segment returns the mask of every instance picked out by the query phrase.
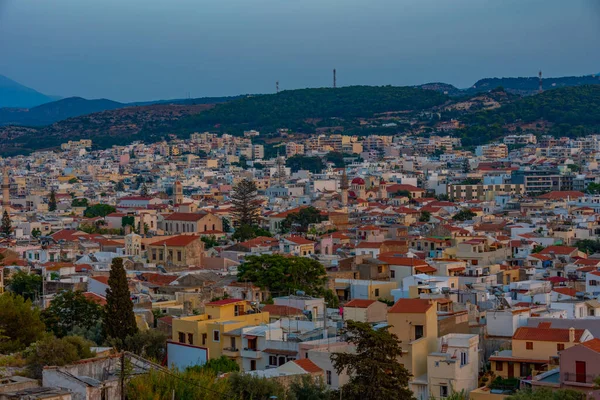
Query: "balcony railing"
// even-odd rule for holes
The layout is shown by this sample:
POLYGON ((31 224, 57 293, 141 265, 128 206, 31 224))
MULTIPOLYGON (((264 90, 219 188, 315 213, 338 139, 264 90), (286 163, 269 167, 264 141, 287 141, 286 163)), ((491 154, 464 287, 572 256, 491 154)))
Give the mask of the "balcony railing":
POLYGON ((241 356, 247 358, 258 359, 262 358, 262 353, 259 349, 254 349, 244 348, 241 352, 241 356))
POLYGON ((236 357, 240 355, 240 349, 231 347, 227 347, 229 348, 223 348, 223 355, 230 357, 236 357))

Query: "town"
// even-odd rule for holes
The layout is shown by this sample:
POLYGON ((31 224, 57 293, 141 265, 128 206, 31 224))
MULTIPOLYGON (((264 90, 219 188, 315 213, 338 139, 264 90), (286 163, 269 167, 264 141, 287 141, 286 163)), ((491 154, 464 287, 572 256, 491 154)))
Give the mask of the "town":
POLYGON ((466 147, 454 133, 459 122, 446 120, 425 135, 346 135, 342 132, 297 133, 281 128, 275 145, 256 129, 237 136, 198 131, 185 138, 96 149, 90 139, 66 141, 56 150, 2 158, 2 193, 0 235, 0 399, 59 399, 108 399, 127 398, 172 398, 177 390, 163 381, 172 375, 189 384, 193 373, 202 398, 218 398, 225 393, 246 393, 246 398, 311 398, 296 394, 312 385, 330 398, 355 398, 370 383, 374 398, 499 400, 530 390, 572 391, 586 398, 600 398, 600 240, 600 135, 561 137, 516 131, 488 144, 466 147), (141 397, 146 389, 165 397, 141 397), (204 377, 213 370, 218 379, 204 377))

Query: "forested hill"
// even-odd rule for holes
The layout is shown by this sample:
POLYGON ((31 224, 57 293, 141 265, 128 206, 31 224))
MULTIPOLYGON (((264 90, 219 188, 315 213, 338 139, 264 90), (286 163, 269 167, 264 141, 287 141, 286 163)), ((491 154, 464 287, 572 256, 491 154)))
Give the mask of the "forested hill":
POLYGON ((244 130, 253 129, 270 132, 280 128, 287 128, 297 131, 312 132, 316 127, 342 125, 352 119, 372 117, 374 114, 386 112, 400 112, 424 110, 444 103, 449 99, 446 95, 430 90, 425 90, 418 88, 385 86, 381 87, 367 86, 349 86, 351 87, 307 89, 284 91, 277 94, 253 96, 223 104, 219 104, 212 109, 178 122, 178 130, 198 131, 215 129, 233 134, 241 134, 244 130))
POLYGON ((557 136, 563 136, 576 137, 600 131, 600 85, 587 85, 585 86, 569 87, 547 91, 534 96, 525 97, 493 110, 483 111, 464 116, 461 120, 467 126, 459 132, 465 146, 482 144, 500 138, 508 132, 508 127, 512 125, 527 130, 528 125, 540 125, 549 126, 544 132, 557 136))
MULTIPOLYGON (((537 94, 539 87, 539 77, 519 77, 517 78, 488 78, 479 80, 470 88, 465 91, 469 93, 488 91, 498 87, 503 87, 507 92, 525 95, 537 94)), ((596 85, 600 84, 600 76, 596 75, 586 75, 588 76, 549 78, 542 79, 543 90, 547 90, 573 86, 592 85, 596 85)))

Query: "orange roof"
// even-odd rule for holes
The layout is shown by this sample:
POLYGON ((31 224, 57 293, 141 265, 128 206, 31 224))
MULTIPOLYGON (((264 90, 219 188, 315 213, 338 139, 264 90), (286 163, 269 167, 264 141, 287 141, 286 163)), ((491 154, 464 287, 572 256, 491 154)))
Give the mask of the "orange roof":
POLYGON ((355 299, 347 303, 344 307, 359 308, 367 308, 371 305, 376 302, 375 300, 355 299))
POLYGON ((561 287, 556 287, 552 289, 553 291, 563 295, 566 295, 572 297, 576 297, 577 290, 573 288, 561 287))
POLYGON ((400 255, 396 252, 386 252, 379 255, 378 259, 391 265, 400 266, 413 266, 411 267, 420 266, 428 266, 429 264, 422 260, 415 258, 409 257, 403 256, 405 255, 400 255))
POLYGON ((420 273, 430 273, 437 272, 437 269, 431 266, 427 265, 425 266, 419 266, 415 267, 415 271, 416 271, 420 273))
POLYGON ((87 298, 87 299, 96 303, 99 305, 103 306, 106 305, 106 298, 99 295, 95 293, 91 292, 86 292, 82 294, 87 298))
POLYGON ((178 235, 180 236, 175 236, 155 242, 148 244, 151 246, 164 246, 183 247, 187 246, 195 241, 199 239, 199 236, 193 235, 178 235))
POLYGON ((433 305, 429 300, 425 299, 400 299, 387 311, 390 313, 426 313, 433 305))
POLYGON ((293 362, 308 373, 318 373, 324 371, 308 358, 302 358, 304 359, 294 360, 293 362))
POLYGON ((583 192, 577 191, 554 191, 538 196, 538 198, 542 199, 557 200, 568 199, 566 198, 575 199, 586 196, 583 192))
POLYGON ((581 346, 583 346, 595 352, 600 353, 600 339, 596 338, 595 338, 581 344, 581 346))
POLYGON ((564 246, 552 245, 554 246, 549 246, 542 250, 539 254, 546 255, 552 254, 563 255, 568 255, 578 250, 577 247, 564 246))
POLYGON ((243 299, 239 299, 229 298, 230 299, 226 299, 214 301, 206 304, 206 305, 215 306, 221 306, 230 304, 244 301, 243 299))
POLYGON ((379 242, 361 242, 355 247, 358 248, 379 249, 383 243, 379 242))
POLYGON ((299 245, 306 245, 315 244, 315 242, 313 242, 300 236, 291 236, 284 238, 287 240, 299 245))
MULTIPOLYGON (((513 340, 545 341, 554 342, 569 342, 569 329, 550 328, 528 327, 519 327, 513 336, 513 340)), ((582 329, 575 329, 575 342, 579 342, 585 330, 582 329)))
POLYGON ((157 273, 142 273, 140 276, 140 280, 156 285, 160 286, 164 286, 168 285, 179 278, 177 276, 169 275, 165 275, 157 273))
POLYGON ((108 285, 108 281, 109 277, 107 276, 93 276, 89 278, 92 279, 93 279, 106 285, 108 285))

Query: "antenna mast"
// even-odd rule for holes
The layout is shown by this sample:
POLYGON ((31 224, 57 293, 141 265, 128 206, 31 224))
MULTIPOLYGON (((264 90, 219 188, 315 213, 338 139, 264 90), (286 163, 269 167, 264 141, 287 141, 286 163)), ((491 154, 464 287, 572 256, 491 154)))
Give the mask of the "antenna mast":
POLYGON ((333 72, 333 88, 336 88, 337 87, 336 76, 336 70, 334 67, 333 72))
POLYGON ((279 91, 279 81, 276 81, 276 92, 278 95, 279 91))
POLYGON ((543 88, 542 83, 543 83, 542 76, 542 71, 540 70, 538 75, 539 77, 539 93, 542 93, 543 92, 543 88))

